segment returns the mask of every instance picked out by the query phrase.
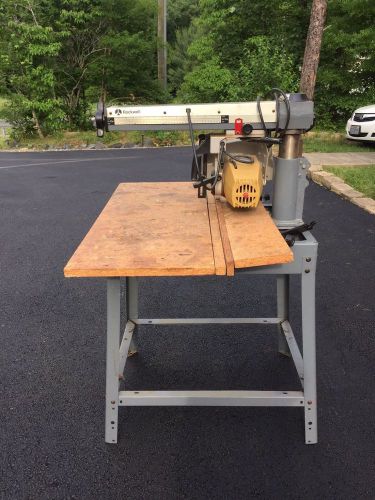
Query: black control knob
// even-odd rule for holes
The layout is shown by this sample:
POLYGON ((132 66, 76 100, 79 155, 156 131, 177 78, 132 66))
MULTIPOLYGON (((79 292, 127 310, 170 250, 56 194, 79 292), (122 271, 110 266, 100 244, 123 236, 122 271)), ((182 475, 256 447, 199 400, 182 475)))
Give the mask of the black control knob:
POLYGON ((251 134, 253 130, 253 126, 251 124, 247 123, 243 125, 242 130, 242 134, 245 135, 249 135, 251 134))

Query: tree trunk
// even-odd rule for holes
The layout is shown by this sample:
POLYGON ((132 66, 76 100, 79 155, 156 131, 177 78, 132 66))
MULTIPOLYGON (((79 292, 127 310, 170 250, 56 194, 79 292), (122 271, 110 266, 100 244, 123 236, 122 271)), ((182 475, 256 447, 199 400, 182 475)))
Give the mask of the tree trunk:
POLYGON ((327 7, 327 0, 313 0, 311 11, 310 21, 308 33, 306 41, 303 64, 301 73, 300 92, 305 93, 309 99, 313 99, 314 93, 321 46, 326 15, 327 7))
POLYGON ((43 133, 38 119, 36 114, 34 110, 32 110, 33 122, 34 120, 36 131, 37 129, 38 136, 42 139, 44 138, 44 134, 43 133))

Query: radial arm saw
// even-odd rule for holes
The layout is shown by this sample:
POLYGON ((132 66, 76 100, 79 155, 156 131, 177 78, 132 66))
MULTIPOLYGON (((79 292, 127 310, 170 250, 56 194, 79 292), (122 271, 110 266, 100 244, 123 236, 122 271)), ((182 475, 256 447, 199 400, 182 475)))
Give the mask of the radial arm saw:
POLYGON ((95 118, 98 137, 102 137, 106 131, 117 130, 189 130, 193 151, 191 178, 199 196, 204 198, 209 190, 216 196, 224 197, 231 206, 237 209, 251 210, 261 201, 264 186, 268 180, 272 180, 272 217, 280 229, 286 231, 303 224, 302 217, 308 162, 302 155, 302 145, 301 134, 312 128, 314 120, 313 102, 303 94, 295 93, 287 94, 278 89, 273 89, 269 100, 258 99, 253 102, 229 103, 114 106, 106 107, 103 102, 99 102, 95 118), (209 130, 211 133, 200 133, 196 144, 193 131, 209 130), (272 157, 272 148, 275 144, 278 148, 277 154, 272 157))

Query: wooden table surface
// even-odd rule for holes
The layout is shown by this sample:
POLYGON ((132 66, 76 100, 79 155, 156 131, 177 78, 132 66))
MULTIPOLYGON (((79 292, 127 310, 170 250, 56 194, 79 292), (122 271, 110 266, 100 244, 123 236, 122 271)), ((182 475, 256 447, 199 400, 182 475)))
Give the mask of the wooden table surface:
POLYGON ((293 255, 262 203, 255 209, 234 209, 226 203, 214 199, 212 195, 200 200, 190 182, 124 183, 119 185, 100 215, 63 270, 66 277, 114 277, 139 276, 233 275, 236 268, 292 262, 293 255))

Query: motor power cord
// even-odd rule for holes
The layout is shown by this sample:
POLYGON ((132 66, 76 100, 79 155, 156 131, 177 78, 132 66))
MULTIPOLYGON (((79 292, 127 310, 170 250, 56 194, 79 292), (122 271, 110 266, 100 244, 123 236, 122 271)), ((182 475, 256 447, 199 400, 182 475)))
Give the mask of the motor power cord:
POLYGON ((262 96, 258 95, 256 101, 258 114, 261 122, 262 128, 265 134, 265 141, 269 148, 274 142, 269 141, 269 139, 278 139, 282 138, 285 134, 287 130, 289 125, 291 112, 289 99, 284 91, 278 88, 273 88, 265 94, 264 99, 271 94, 274 95, 276 107, 276 119, 275 134, 272 138, 271 130, 267 129, 264 119, 263 113, 261 107, 261 97, 262 96), (287 113, 285 124, 282 130, 279 126, 280 114, 280 103, 282 100, 285 104, 287 113))

